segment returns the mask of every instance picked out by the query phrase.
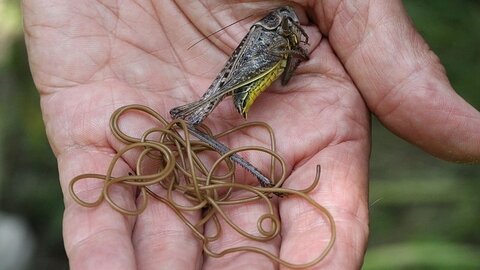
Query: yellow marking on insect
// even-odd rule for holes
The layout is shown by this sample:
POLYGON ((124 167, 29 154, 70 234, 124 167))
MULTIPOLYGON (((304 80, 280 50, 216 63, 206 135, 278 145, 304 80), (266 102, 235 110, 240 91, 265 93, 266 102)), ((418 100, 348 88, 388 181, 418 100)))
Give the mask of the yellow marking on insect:
POLYGON ((247 113, 257 97, 277 79, 283 72, 287 62, 286 59, 283 59, 277 63, 270 71, 263 76, 259 78, 254 83, 250 89, 249 88, 249 93, 245 99, 244 105, 242 109, 241 113, 246 120, 247 116, 247 113))

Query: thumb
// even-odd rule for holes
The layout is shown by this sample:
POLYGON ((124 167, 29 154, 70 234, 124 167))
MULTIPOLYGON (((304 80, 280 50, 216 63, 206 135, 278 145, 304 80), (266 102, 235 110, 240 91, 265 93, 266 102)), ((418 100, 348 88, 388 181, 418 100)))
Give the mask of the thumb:
POLYGON ((401 137, 417 145, 436 156, 449 160, 468 162, 480 162, 480 113, 455 93, 438 58, 431 50, 412 24, 401 1, 321 1, 314 6, 314 12, 320 28, 329 38, 330 43, 360 91, 369 108, 385 126, 401 137))

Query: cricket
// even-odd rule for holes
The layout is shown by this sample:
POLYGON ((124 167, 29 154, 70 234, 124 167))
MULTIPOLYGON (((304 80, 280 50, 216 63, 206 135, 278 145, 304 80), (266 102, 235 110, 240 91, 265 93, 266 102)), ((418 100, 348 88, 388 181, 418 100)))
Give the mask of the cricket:
MULTIPOLYGON (((299 20, 292 7, 284 6, 275 9, 251 26, 248 32, 229 58, 224 67, 200 99, 191 103, 176 107, 170 110, 170 114, 173 119, 184 119, 188 124, 188 128, 192 134, 200 140, 209 145, 219 153, 224 154, 231 150, 228 147, 209 135, 196 128, 215 108, 225 97, 231 96, 236 109, 241 116, 246 119, 249 110, 257 97, 276 80, 281 78, 281 84, 286 85, 301 62, 308 59, 307 51, 303 46, 308 44, 308 36, 300 24, 299 20)), ((230 159, 254 175, 262 186, 267 187, 275 184, 254 166, 237 154, 233 154, 230 159)))

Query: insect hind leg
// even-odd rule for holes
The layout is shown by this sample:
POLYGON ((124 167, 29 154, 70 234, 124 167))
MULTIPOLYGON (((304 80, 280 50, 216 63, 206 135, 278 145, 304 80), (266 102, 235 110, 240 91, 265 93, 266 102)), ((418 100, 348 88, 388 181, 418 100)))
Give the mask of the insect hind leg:
POLYGON ((187 104, 172 108, 169 113, 174 120, 179 118, 184 120, 193 125, 200 124, 210 113, 219 102, 221 100, 217 99, 209 102, 205 102, 202 100, 197 101, 187 104))

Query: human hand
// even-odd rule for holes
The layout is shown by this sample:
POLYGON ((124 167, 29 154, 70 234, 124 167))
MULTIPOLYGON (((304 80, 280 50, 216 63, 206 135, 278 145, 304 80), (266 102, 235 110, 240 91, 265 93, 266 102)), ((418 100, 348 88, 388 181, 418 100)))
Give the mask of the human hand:
MULTIPOLYGON (((188 230, 165 205, 151 201, 146 211, 136 218, 122 216, 104 204, 94 209, 86 209, 76 204, 66 192, 69 180, 79 174, 89 172, 103 173, 112 156, 122 145, 109 134, 108 121, 111 113, 120 106, 135 103, 146 104, 166 116, 171 108, 197 99, 205 90, 248 29, 247 20, 226 29, 218 35, 188 50, 190 44, 205 35, 261 9, 272 8, 274 4, 224 4, 220 1, 210 1, 207 6, 196 1, 124 2, 120 5, 107 3, 78 1, 25 1, 24 5, 26 37, 33 76, 41 95, 42 109, 48 136, 59 163, 60 181, 65 194, 64 240, 72 269, 146 269, 233 268, 252 263, 260 269, 276 268, 272 261, 255 254, 238 254, 219 259, 203 258, 201 246, 188 230)), ((444 158, 467 161, 478 160, 478 113, 454 94, 439 64, 410 24, 400 2, 353 4, 341 1, 320 2, 306 10, 330 40, 322 39, 317 26, 305 26, 310 38, 310 60, 302 64, 289 84, 283 88, 277 83, 259 97, 249 113, 249 119, 268 122, 277 134, 278 150, 288 164, 286 187, 306 187, 314 177, 316 164, 323 166, 320 184, 310 195, 332 212, 337 226, 337 241, 331 253, 318 267, 336 269, 355 269, 360 267, 365 251, 368 233, 367 180, 368 174, 369 128, 368 107, 389 127, 401 136, 444 158)), ((282 239, 259 246, 278 253, 284 259, 300 263, 312 258, 321 250, 329 236, 328 226, 317 212, 305 210, 304 204, 293 198, 279 200, 278 207, 283 226, 282 239)), ((213 130, 220 131, 243 122, 227 99, 205 121, 213 130)), ((262 209, 252 206, 247 213, 230 212, 238 221, 254 219, 262 209)), ((255 134, 246 134, 227 145, 240 145, 256 143, 255 134)), ((131 118, 124 126, 133 132, 142 130, 143 124, 131 118)), ((239 238, 231 237, 214 248, 221 249, 238 244, 239 238)), ((131 170, 132 160, 126 159, 117 172, 125 174, 131 170)), ((84 195, 97 194, 94 186, 80 186, 84 195)), ((134 193, 125 202, 135 205, 134 193)), ((307 22, 306 15, 299 13, 303 23, 307 22)), ((198 213, 190 216, 191 221, 199 218, 198 213)))

